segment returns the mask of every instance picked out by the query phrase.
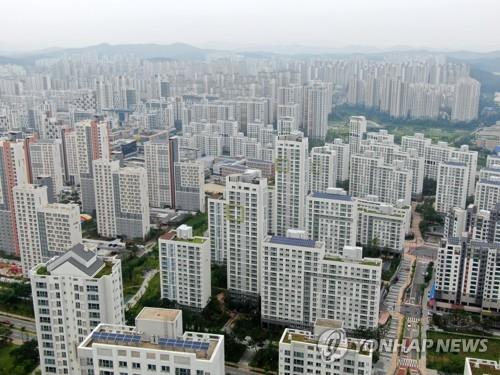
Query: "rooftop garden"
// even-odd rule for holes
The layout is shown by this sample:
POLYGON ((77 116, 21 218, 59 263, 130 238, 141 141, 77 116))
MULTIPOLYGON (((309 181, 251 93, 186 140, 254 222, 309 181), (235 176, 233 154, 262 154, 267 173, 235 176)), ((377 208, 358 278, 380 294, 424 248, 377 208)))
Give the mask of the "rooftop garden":
POLYGON ((112 272, 113 264, 110 262, 105 262, 104 266, 95 276, 95 278, 100 278, 104 276, 110 275, 112 272))
POLYGON ((39 267, 38 268, 36 274, 42 276, 46 276, 50 275, 50 272, 48 271, 46 266, 41 266, 39 267))

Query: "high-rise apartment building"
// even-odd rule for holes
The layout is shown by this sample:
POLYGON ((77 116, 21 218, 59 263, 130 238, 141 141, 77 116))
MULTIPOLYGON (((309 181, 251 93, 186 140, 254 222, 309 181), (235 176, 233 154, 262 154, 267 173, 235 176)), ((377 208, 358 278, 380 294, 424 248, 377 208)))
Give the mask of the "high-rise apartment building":
POLYGON ((116 221, 116 235, 133 239, 136 238, 144 239, 149 234, 150 228, 150 217, 147 182, 147 174, 145 169, 141 167, 125 167, 113 172, 112 176, 113 180, 114 202, 116 221))
POLYGON ((331 103, 332 99, 331 88, 326 82, 311 82, 310 84, 304 87, 303 108, 303 120, 302 125, 307 137, 313 140, 324 140, 327 134, 328 122, 328 115, 331 110, 331 103))
POLYGON ((96 197, 97 228, 100 235, 104 237, 113 238, 117 236, 123 236, 131 239, 138 238, 144 239, 149 233, 150 227, 149 205, 147 187, 147 177, 146 170, 141 167, 119 167, 119 161, 109 161, 104 159, 94 160, 94 178, 96 197))
POLYGON ((363 139, 365 134, 367 130, 367 122, 365 116, 351 116, 349 120, 349 140, 350 150, 351 156, 360 152, 360 144, 363 139))
POLYGON ((185 161, 174 162, 174 172, 175 194, 175 208, 181 210, 205 212, 205 196, 204 191, 205 173, 203 163, 196 160, 185 160, 185 161))
POLYGON ((29 145, 29 149, 31 173, 33 181, 34 183, 40 177, 49 177, 52 185, 52 196, 48 199, 56 201, 63 188, 63 162, 61 157, 62 153, 61 144, 62 144, 60 139, 53 139, 49 140, 39 140, 29 145))
POLYGON ((94 200, 95 204, 97 224, 97 230, 100 236, 108 238, 113 238, 117 235, 115 204, 115 194, 113 186, 113 173, 119 170, 119 160, 111 161, 104 159, 99 159, 94 161, 93 162, 93 172, 92 174, 95 187, 94 191, 96 195, 94 200))
POLYGON ((458 80, 455 86, 455 94, 451 114, 451 120, 458 122, 469 122, 475 120, 478 116, 480 92, 480 84, 477 80, 470 78, 463 78, 458 80))
POLYGON ((325 255, 324 243, 302 238, 301 231, 289 231, 287 237, 269 236, 263 241, 262 272, 261 317, 263 321, 298 327, 311 327, 316 320, 325 318, 343 320, 347 329, 364 328, 375 328, 378 324, 382 260, 373 258, 362 258, 362 247, 345 247, 342 252, 344 256, 325 255))
POLYGON ((149 141, 144 144, 145 165, 147 172, 149 202, 152 207, 164 208, 165 206, 172 207, 172 192, 174 184, 172 180, 173 172, 173 161, 171 158, 170 145, 168 141, 149 141))
POLYGON ((456 305, 461 305, 464 310, 474 312, 484 311, 495 312, 500 312, 500 292, 497 279, 500 272, 500 244, 483 241, 472 240, 462 237, 451 237, 442 241, 437 255, 435 284, 436 292, 436 308, 448 310, 456 308, 456 305))
POLYGON ((460 162, 455 159, 450 161, 439 164, 438 170, 436 194, 435 208, 437 212, 446 213, 455 208, 465 208, 467 195, 468 179, 468 168, 465 163, 460 162))
POLYGON ((110 155, 109 136, 107 122, 89 121, 80 122, 75 125, 77 141, 78 157, 78 169, 80 180, 82 211, 91 213, 96 210, 95 193, 94 187, 93 162, 95 160, 101 159, 110 160, 110 155))
POLYGON ((480 179, 476 186, 476 190, 474 200, 475 205, 477 206, 478 210, 490 210, 494 208, 500 201, 500 176, 492 176, 488 179, 480 179))
POLYGON ((309 191, 314 192, 326 192, 330 188, 335 187, 337 179, 336 175, 337 169, 335 164, 337 159, 336 152, 327 145, 325 146, 317 147, 313 147, 310 153, 309 160, 309 191))
POLYGON ((225 197, 226 201, 224 210, 225 216, 225 248, 227 260, 227 274, 228 290, 237 297, 255 299, 260 295, 262 278, 261 277, 261 251, 262 241, 267 232, 267 213, 268 195, 267 179, 261 177, 260 171, 252 170, 243 174, 226 176, 226 182, 225 197))
POLYGON ((330 335, 335 339, 335 331, 339 332, 343 327, 342 321, 326 319, 317 319, 311 332, 290 328, 284 330, 279 343, 279 374, 288 375, 298 375, 309 372, 320 375, 343 374, 372 375, 372 341, 365 342, 347 337, 343 338, 335 343, 335 349, 324 339, 330 335), (329 353, 333 358, 323 357, 320 353, 329 353))
POLYGON ((303 229, 305 225, 305 201, 308 189, 307 182, 307 167, 308 139, 304 137, 300 132, 288 135, 278 136, 276 144, 275 179, 275 205, 276 225, 277 234, 284 235, 288 229, 303 229))
POLYGON ((43 262, 42 257, 40 231, 38 217, 37 213, 40 209, 48 204, 47 192, 47 188, 37 185, 25 184, 23 185, 18 185, 13 188, 13 195, 15 207, 16 226, 22 266, 24 275, 29 275, 29 271, 36 265, 43 262))
POLYGON ((25 146, 23 142, 16 142, 0 139, 0 250, 8 254, 16 255, 20 255, 20 249, 17 237, 17 229, 15 205, 13 188, 17 185, 27 184, 29 180, 28 166, 25 151, 25 146))
POLYGON ((307 198, 307 231, 309 238, 324 243, 326 254, 335 255, 341 255, 345 246, 356 246, 357 222, 358 218, 357 207, 357 202, 342 189, 335 188, 331 188, 326 192, 311 192, 307 198))
POLYGON ((226 201, 221 197, 217 198, 207 198, 208 212, 208 219, 209 235, 211 250, 211 261, 216 264, 224 264, 227 256, 226 251, 226 241, 225 218, 225 207, 226 201))
POLYGON ((33 296, 37 336, 42 374, 81 374, 80 362, 77 351, 77 347, 93 329, 101 323, 118 324, 124 324, 124 306, 120 260, 113 258, 98 258, 95 253, 85 249, 82 244, 78 244, 66 253, 45 263, 38 264, 29 272, 33 296))
POLYGON ((210 299, 211 293, 211 264, 210 243, 209 238, 193 236, 192 227, 181 225, 174 231, 169 232, 161 236, 158 243, 160 255, 161 297, 191 308, 200 310, 204 308, 210 299))
POLYGON ((402 202, 398 202, 394 205, 381 202, 376 197, 368 197, 365 199, 356 199, 358 216, 357 219, 357 233, 356 242, 365 245, 375 244, 381 248, 386 248, 398 252, 403 251, 405 243, 405 236, 410 232, 411 216, 411 205, 406 205, 402 202))
POLYGON ((336 173, 337 182, 341 182, 349 180, 349 173, 350 151, 350 145, 346 143, 343 143, 342 139, 336 138, 333 143, 327 144, 328 147, 336 153, 336 161, 335 165, 336 169, 336 173))

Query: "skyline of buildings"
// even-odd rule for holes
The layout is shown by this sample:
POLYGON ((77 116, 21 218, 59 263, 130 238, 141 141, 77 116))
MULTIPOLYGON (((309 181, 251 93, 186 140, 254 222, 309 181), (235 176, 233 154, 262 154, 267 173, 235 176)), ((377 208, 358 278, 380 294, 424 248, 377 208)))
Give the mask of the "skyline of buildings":
POLYGON ((326 329, 376 330, 384 312, 385 285, 398 282, 382 278, 393 259, 405 258, 411 234, 415 235, 415 207, 424 197, 429 204, 428 183, 434 180, 433 208, 444 222, 443 238, 436 251, 434 295, 435 311, 450 311, 458 306, 475 313, 500 313, 498 285, 500 248, 500 156, 490 154, 485 162, 482 154, 465 144, 431 140, 421 133, 396 135, 361 116, 351 116, 332 133, 332 114, 343 104, 379 109, 393 118, 471 121, 477 120, 480 84, 471 78, 468 65, 435 61, 406 61, 264 59, 223 57, 205 61, 121 59, 91 55, 38 61, 35 68, 0 68, 0 251, 20 257, 23 275, 31 279, 42 374, 145 374, 207 375, 224 373, 224 335, 182 330, 182 310, 145 308, 135 318, 135 326, 125 326, 125 311, 139 299, 153 277, 158 277, 161 303, 199 313, 218 300, 212 293, 214 272, 221 272, 227 283, 228 300, 255 310, 261 323, 286 329, 279 343, 279 375, 313 372, 320 374, 372 374, 373 353, 348 349, 343 361, 324 368, 306 343, 316 343, 326 329), (138 294, 125 302, 120 261, 158 254, 158 267, 143 273, 138 294), (97 241, 123 241, 125 249, 109 259, 102 248, 90 249, 90 241, 82 236, 82 221, 94 220, 97 241), (197 232, 197 220, 207 220, 207 230, 197 232), (380 251, 381 257, 366 255, 380 251))

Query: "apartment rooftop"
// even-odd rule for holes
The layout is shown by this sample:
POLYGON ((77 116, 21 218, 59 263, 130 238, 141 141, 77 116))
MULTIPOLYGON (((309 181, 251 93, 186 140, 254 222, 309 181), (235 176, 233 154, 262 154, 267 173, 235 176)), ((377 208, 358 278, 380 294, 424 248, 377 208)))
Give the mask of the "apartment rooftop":
POLYGON ((205 237, 193 236, 192 233, 192 228, 188 226, 183 224, 183 225, 179 226, 176 231, 171 231, 164 234, 160 236, 160 240, 167 240, 172 241, 189 243, 198 244, 202 244, 209 240, 205 237))
MULTIPOLYGON (((317 345, 324 345, 326 343, 320 342, 319 338, 315 336, 312 332, 286 328, 279 342, 289 344, 293 342, 303 343, 317 345)), ((361 342, 355 339, 350 338, 346 338, 345 342, 338 343, 338 348, 344 348, 350 350, 354 350, 364 355, 371 355, 372 342, 370 341, 361 342)))
POLYGON ((469 373, 473 375, 500 375, 500 363, 492 360, 488 360, 472 358, 466 358, 466 365, 465 363, 466 370, 469 370, 469 373))
POLYGON ((147 320, 152 321, 158 321, 162 322, 167 321, 173 321, 177 319, 182 313, 182 311, 177 309, 155 308, 149 307, 147 308, 143 308, 136 318, 137 319, 147 320))
POLYGON ((92 251, 86 249, 82 243, 76 245, 68 251, 58 257, 54 257, 45 264, 40 264, 33 269, 33 272, 38 275, 48 275, 52 274, 59 275, 70 275, 97 278, 111 274, 115 262, 111 258, 106 260, 106 261, 99 257, 92 251))
POLYGON ((160 350, 172 352, 193 354, 198 359, 210 360, 217 346, 221 339, 220 335, 202 334, 187 332, 180 338, 173 338, 152 336, 139 332, 135 327, 125 326, 100 324, 81 344, 82 347, 90 348, 95 344, 100 344, 135 348, 142 349, 160 350))
POLYGON ((311 195, 312 198, 326 199, 335 200, 349 201, 353 201, 353 200, 352 196, 348 195, 331 193, 323 192, 312 192, 311 195))
POLYGON ((313 240, 307 239, 297 238, 278 236, 272 236, 269 241, 271 243, 283 245, 298 246, 302 247, 317 248, 321 247, 321 243, 313 240))

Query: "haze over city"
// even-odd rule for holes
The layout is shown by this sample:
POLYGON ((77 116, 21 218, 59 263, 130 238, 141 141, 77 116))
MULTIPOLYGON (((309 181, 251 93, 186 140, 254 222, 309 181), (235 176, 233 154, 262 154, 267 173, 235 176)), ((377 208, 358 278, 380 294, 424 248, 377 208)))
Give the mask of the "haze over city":
POLYGON ((341 0, 311 0, 306 2, 298 0, 255 0, 250 2, 223 0, 160 1, 156 0, 133 1, 103 0, 77 1, 55 0, 48 1, 28 0, 2 1, 1 8, 3 16, 0 26, 0 51, 21 51, 59 47, 79 47, 103 43, 119 44, 140 43, 152 43, 167 44, 177 42, 189 43, 198 47, 223 49, 272 50, 272 46, 299 45, 310 47, 333 48, 356 46, 383 48, 399 47, 426 48, 449 50, 491 51, 500 48, 498 29, 498 15, 500 11, 500 2, 493 0, 402 0, 353 1, 341 0))

